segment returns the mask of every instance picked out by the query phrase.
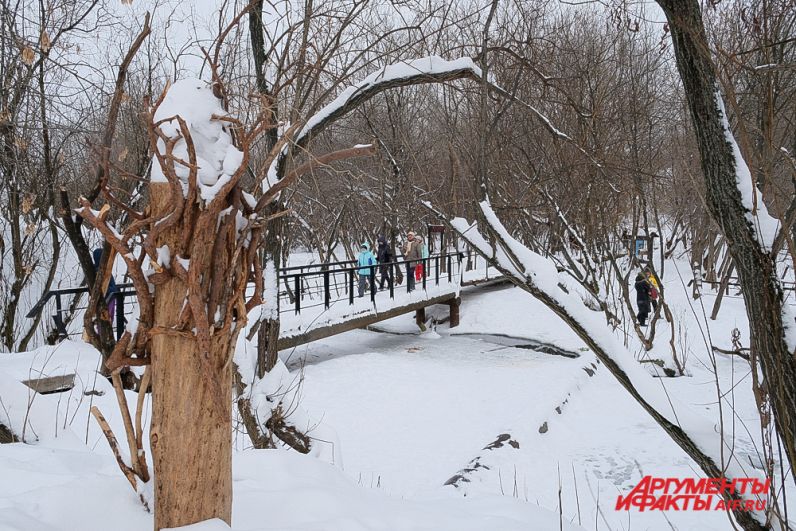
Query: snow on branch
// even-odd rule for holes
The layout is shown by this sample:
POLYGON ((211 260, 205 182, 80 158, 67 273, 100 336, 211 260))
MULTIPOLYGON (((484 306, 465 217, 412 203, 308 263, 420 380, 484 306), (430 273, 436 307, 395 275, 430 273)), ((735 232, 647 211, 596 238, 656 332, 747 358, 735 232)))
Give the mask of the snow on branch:
MULTIPOLYGON (((461 58, 450 61, 434 56, 430 56, 405 62, 401 62, 386 66, 369 75, 358 83, 347 88, 331 102, 310 118, 293 140, 296 147, 303 148, 329 125, 376 95, 388 89, 423 84, 438 83, 462 79, 479 80, 481 71, 470 58, 461 58)), ((262 190, 266 191, 282 177, 278 174, 289 152, 289 145, 284 145, 278 157, 270 165, 262 190)))
MULTIPOLYGON (((292 145, 300 149, 306 147, 311 140, 336 120, 344 116, 361 104, 388 89, 424 84, 431 84, 466 79, 476 82, 484 82, 481 69, 468 56, 449 61, 436 56, 430 56, 385 66, 374 72, 358 83, 347 88, 332 101, 311 117, 307 121, 295 137, 282 143, 278 156, 271 161, 262 184, 265 193, 283 177, 284 166, 292 145)), ((557 128, 549 118, 538 109, 498 85, 492 79, 487 79, 486 84, 489 90, 522 106, 536 117, 554 138, 569 143, 586 156, 602 172, 604 167, 571 137, 557 128)))
MULTIPOLYGON (((490 237, 489 242, 480 231, 477 223, 470 223, 462 218, 449 219, 427 202, 425 207, 437 215, 466 242, 513 283, 539 300, 560 317, 595 353, 598 358, 629 393, 664 430, 702 469, 708 477, 748 477, 754 472, 745 467, 732 452, 732 441, 727 441, 712 421, 701 416, 675 398, 669 395, 661 379, 654 379, 639 366, 633 355, 605 324, 600 313, 587 308, 573 290, 567 288, 567 277, 559 274, 553 261, 531 250, 511 236, 493 210, 487 199, 479 204, 486 224, 485 231, 490 237)), ((742 495, 735 493, 724 493, 726 499, 740 499, 742 495)), ((754 518, 765 522, 765 514, 754 513, 754 518)))
MULTIPOLYGON (((770 215, 763 200, 761 192, 754 181, 733 134, 728 120, 723 100, 718 90, 715 93, 716 105, 720 113, 725 139, 731 148, 735 165, 735 178, 747 220, 753 229, 752 233, 764 251, 771 252, 775 242, 780 224, 779 220, 770 215)), ((781 230, 789 230, 787 227, 781 230)))

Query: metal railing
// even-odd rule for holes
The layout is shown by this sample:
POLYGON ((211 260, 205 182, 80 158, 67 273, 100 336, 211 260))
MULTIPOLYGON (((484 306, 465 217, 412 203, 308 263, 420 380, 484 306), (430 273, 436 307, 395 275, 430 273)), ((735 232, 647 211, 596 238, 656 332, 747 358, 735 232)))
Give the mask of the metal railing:
MULTIPOLYGON (((779 282, 783 291, 796 291, 796 282, 780 279, 779 282)), ((707 284, 713 289, 718 288, 722 284, 722 280, 711 281, 711 280, 702 279, 697 281, 701 284, 707 284)), ((741 285, 739 279, 736 277, 731 277, 727 283, 727 287, 730 288, 741 289, 741 285)))
MULTIPOLYGON (((389 298, 393 299, 400 290, 410 291, 409 272, 409 261, 403 259, 385 263, 379 263, 368 266, 358 266, 356 260, 282 267, 277 274, 280 285, 285 287, 278 292, 281 313, 293 312, 300 315, 301 310, 319 306, 327 308, 334 302, 346 301, 352 306, 357 297, 353 294, 358 287, 359 270, 368 269, 367 282, 371 301, 375 301, 379 290, 374 289, 380 272, 384 267, 387 274, 384 280, 389 298), (402 287, 397 287, 398 267, 404 277, 402 287)), ((412 262, 423 266, 423 276, 414 283, 416 289, 427 289, 429 284, 436 286, 457 281, 462 270, 477 269, 479 257, 476 253, 452 251, 444 254, 437 254, 412 262)), ((54 326, 60 338, 65 338, 70 336, 63 316, 66 312, 84 310, 86 306, 70 308, 64 307, 75 302, 67 300, 76 295, 90 292, 87 286, 48 290, 27 314, 26 318, 34 318, 42 312, 51 300, 55 300, 55 312, 51 315, 54 326)), ((117 284, 117 290, 112 296, 116 301, 114 318, 115 332, 118 341, 126 328, 127 316, 131 314, 135 301, 126 302, 129 298, 136 299, 136 293, 131 283, 117 284)), ((253 289, 253 282, 246 289, 253 289)))
POLYGON ((404 259, 364 266, 358 265, 357 261, 350 261, 287 267, 280 270, 278 277, 280 285, 285 287, 279 291, 280 313, 289 313, 300 314, 303 309, 323 306, 328 309, 332 303, 346 301, 352 306, 359 296, 354 294, 358 289, 358 280, 362 275, 359 271, 368 271, 365 276, 371 302, 375 302, 378 292, 385 291, 390 299, 394 299, 397 292, 402 291, 410 292, 412 288, 426 290, 429 284, 437 287, 441 283, 451 283, 458 280, 463 267, 474 270, 477 266, 478 255, 472 253, 435 254, 423 259, 410 261, 404 259), (411 265, 422 265, 421 279, 410 282, 411 265), (398 269, 404 277, 402 287, 397 287, 398 269))
MULTIPOLYGON (((63 297, 86 293, 89 293, 89 289, 86 285, 80 287, 50 290, 44 293, 42 297, 31 309, 26 315, 27 318, 34 318, 42 312, 50 299, 55 299, 56 309, 52 317, 53 323, 60 339, 68 338, 69 334, 63 319, 63 314, 69 310, 64 308, 63 297)), ((117 340, 121 337, 126 327, 127 321, 126 314, 132 313, 126 311, 125 299, 137 296, 132 283, 117 284, 117 290, 112 296, 116 302, 114 316, 117 340)), ((73 310, 83 310, 87 307, 78 307, 73 310)))

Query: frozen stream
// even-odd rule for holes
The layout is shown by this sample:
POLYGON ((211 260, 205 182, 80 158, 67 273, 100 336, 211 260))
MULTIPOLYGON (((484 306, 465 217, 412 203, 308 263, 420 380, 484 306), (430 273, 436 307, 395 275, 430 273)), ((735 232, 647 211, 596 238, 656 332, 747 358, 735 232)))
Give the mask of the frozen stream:
POLYGON ((394 494, 409 495, 420 490, 439 487, 496 436, 521 424, 533 425, 537 408, 528 409, 528 404, 538 404, 538 411, 552 411, 563 389, 570 387, 571 382, 586 377, 580 369, 584 362, 577 354, 545 343, 485 334, 466 335, 412 334, 391 334, 360 330, 297 349, 290 358, 290 369, 297 369, 304 363, 303 405, 339 433, 344 470, 355 479, 367 485, 379 486, 394 494))
MULTIPOLYGON (((660 429, 574 335, 536 301, 513 288, 497 288, 463 299, 461 327, 451 329, 440 323, 435 331, 419 334, 411 313, 379 324, 379 331, 357 330, 282 353, 293 370, 303 370, 302 405, 337 431, 341 467, 355 482, 399 497, 415 499, 443 496, 503 495, 518 498, 557 511, 559 481, 563 511, 569 521, 600 529, 728 529, 727 521, 721 513, 625 513, 612 510, 617 495, 628 492, 645 474, 699 478, 699 469, 660 429), (475 471, 459 489, 443 484, 477 458, 490 468, 475 471), (518 448, 507 445, 496 451, 484 451, 485 446, 508 433, 518 448)), ((702 377, 661 381, 677 393, 704 383, 702 377)), ((690 398, 695 407, 710 400, 710 393, 690 398)))

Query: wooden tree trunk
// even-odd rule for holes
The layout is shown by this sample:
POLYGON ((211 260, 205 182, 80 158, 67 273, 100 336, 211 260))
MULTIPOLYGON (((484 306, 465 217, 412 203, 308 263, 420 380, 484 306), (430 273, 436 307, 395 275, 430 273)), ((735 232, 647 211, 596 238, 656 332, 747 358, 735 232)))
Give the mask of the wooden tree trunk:
POLYGON ((731 278, 734 271, 734 265, 731 261, 730 264, 720 283, 717 295, 711 312, 710 319, 712 320, 716 320, 724 297, 728 289, 731 278))
MULTIPOLYGON (((280 328, 280 321, 278 317, 274 319, 269 318, 263 320, 258 331, 257 377, 260 378, 264 377, 266 373, 273 369, 278 360, 278 343, 280 328)), ((300 292, 294 295, 300 297, 300 292)))
MULTIPOLYGON (((664 12, 670 25, 678 69, 682 79, 700 153, 706 188, 706 204, 711 216, 719 226, 737 270, 750 326, 751 351, 759 357, 770 396, 776 427, 789 462, 796 463, 796 360, 785 339, 785 327, 794 327, 794 322, 783 322, 783 294, 776 272, 774 259, 761 246, 749 221, 736 180, 737 164, 733 149, 726 135, 721 111, 718 107, 717 82, 701 15, 700 6, 696 0, 656 0, 664 12)), ((790 478, 796 482, 796 471, 791 467, 790 478)))
MULTIPOLYGON (((191 335, 175 335, 160 333, 153 336, 151 360, 152 382, 152 399, 151 450, 154 462, 155 500, 155 530, 182 526, 217 517, 231 524, 232 488, 231 465, 231 403, 232 373, 228 362, 232 347, 229 333, 212 336, 210 353, 211 375, 220 385, 211 385, 203 369, 195 337, 191 335)), ((154 300, 154 322, 156 327, 170 328, 176 325, 186 296, 187 285, 175 276, 156 288, 154 300)), ((169 196, 167 184, 153 184, 151 188, 152 206, 155 212, 161 212, 169 196)), ((175 243, 180 225, 161 235, 159 245, 175 243)))
MULTIPOLYGON (((280 320, 278 312, 274 315, 270 316, 262 320, 258 333, 257 377, 261 378, 275 366, 278 360, 278 341, 280 330, 280 320)), ((265 262, 273 264, 277 275, 277 293, 278 291, 278 274, 281 267, 282 249, 282 240, 284 225, 280 217, 270 222, 264 240, 263 248, 265 262)), ((266 209, 266 215, 272 215, 278 212, 281 206, 279 202, 271 202, 266 209)), ((278 307, 278 299, 271 302, 278 307)), ((294 296, 301 297, 301 293, 295 293, 294 296)))
MULTIPOLYGON (((486 227, 493 234, 489 240, 482 240, 500 248, 504 252, 500 254, 494 252, 495 247, 490 248, 488 243, 478 243, 466 232, 460 232, 459 236, 512 283, 530 294, 554 312, 595 354, 599 360, 616 379, 649 415, 686 454, 691 457, 708 477, 715 478, 725 477, 726 468, 703 451, 702 447, 678 424, 674 423, 661 413, 635 385, 633 381, 614 357, 616 353, 602 341, 598 340, 594 327, 571 313, 566 304, 562 303, 553 290, 550 286, 536 284, 533 279, 532 270, 526 270, 524 265, 519 265, 521 274, 517 274, 517 264, 522 264, 515 254, 511 245, 507 244, 500 232, 506 230, 501 225, 498 231, 494 225, 490 224, 486 227), (504 263, 499 256, 508 256, 504 263)), ((768 525, 760 523, 751 512, 740 509, 732 509, 732 514, 741 528, 747 531, 761 531, 770 529, 768 525)), ((741 494, 734 491, 727 490, 720 493, 731 505, 734 499, 741 501, 741 494)), ((452 230, 457 230, 445 217, 441 216, 452 230)))

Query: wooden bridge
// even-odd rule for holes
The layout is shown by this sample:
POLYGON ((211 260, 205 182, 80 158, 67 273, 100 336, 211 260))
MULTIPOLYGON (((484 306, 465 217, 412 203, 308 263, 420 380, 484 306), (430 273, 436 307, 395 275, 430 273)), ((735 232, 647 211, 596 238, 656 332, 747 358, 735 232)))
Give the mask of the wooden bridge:
MULTIPOLYGON (((354 260, 328 263, 288 266, 278 272, 279 288, 277 296, 277 309, 280 320, 279 350, 287 349, 412 312, 419 326, 423 326, 426 320, 424 308, 443 303, 450 307, 449 327, 458 326, 461 288, 497 279, 496 274, 481 257, 471 252, 448 252, 432 255, 415 263, 422 266, 423 274, 412 290, 408 277, 410 270, 406 261, 402 260, 361 268, 354 260), (359 272, 367 268, 367 287, 362 297, 358 294, 359 272), (383 289, 379 289, 383 271, 385 277, 383 289)), ((88 292, 88 287, 83 286, 48 291, 26 316, 32 318, 44 311, 51 311, 52 323, 60 339, 78 334, 83 329, 72 324, 78 321, 82 326, 82 319, 65 319, 70 303, 65 298, 74 297, 88 292)), ((131 284, 117 284, 115 326, 117 338, 123 333, 128 320, 137 316, 135 292, 131 284)))

